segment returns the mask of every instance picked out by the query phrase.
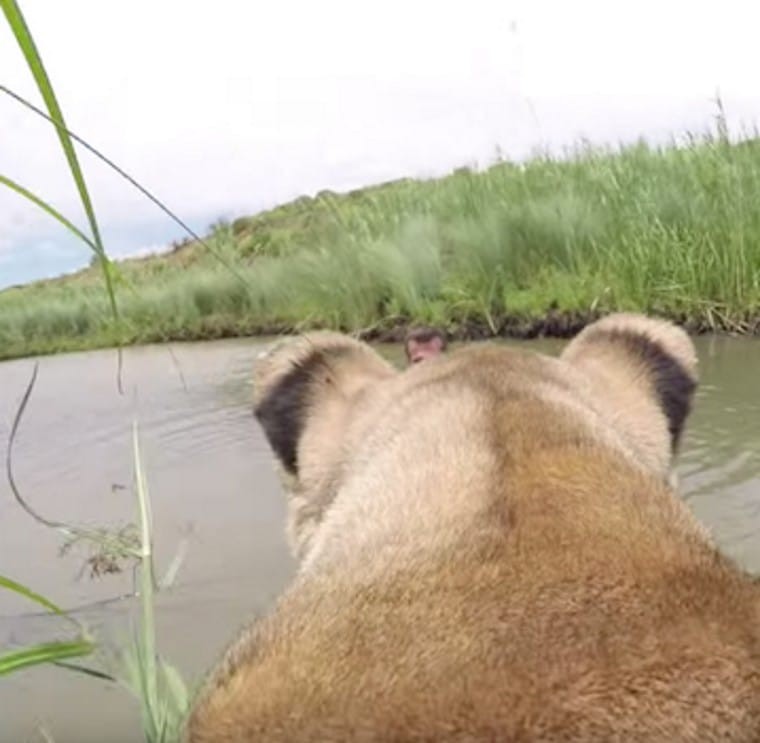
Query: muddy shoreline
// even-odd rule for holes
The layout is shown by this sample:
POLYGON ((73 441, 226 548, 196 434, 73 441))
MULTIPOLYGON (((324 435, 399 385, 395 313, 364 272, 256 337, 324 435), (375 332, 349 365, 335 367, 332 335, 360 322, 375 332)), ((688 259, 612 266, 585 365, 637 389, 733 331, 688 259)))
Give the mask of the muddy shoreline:
MULTIPOLYGON (((454 321, 438 327, 444 332, 448 341, 475 341, 493 338, 507 338, 525 340, 540 338, 571 338, 593 322, 613 312, 580 312, 550 311, 545 316, 537 318, 505 317, 491 323, 481 320, 454 321)), ((760 336, 760 315, 739 324, 711 324, 685 316, 651 313, 674 322, 692 335, 702 335, 709 334, 739 336, 760 336)), ((374 327, 352 333, 369 342, 388 343, 402 342, 409 329, 425 324, 404 318, 400 318, 391 324, 374 327)), ((284 328, 270 334, 289 334, 296 331, 284 328)))
MULTIPOLYGON (((199 327, 182 329, 175 332, 141 333, 118 341, 112 337, 75 339, 50 348, 33 348, 17 353, 0 350, 0 362, 10 360, 122 347, 168 343, 194 343, 206 341, 241 338, 261 338, 292 335, 319 330, 337 330, 371 343, 401 343, 410 329, 430 324, 404 317, 387 318, 382 324, 364 328, 332 327, 317 323, 307 326, 295 326, 291 324, 229 325, 222 323, 204 323, 199 327)), ((536 318, 512 317, 499 318, 490 323, 476 319, 454 320, 436 325, 450 342, 480 341, 499 338, 522 340, 541 338, 571 338, 589 324, 611 312, 585 312, 549 311, 545 316, 536 318)), ((691 318, 664 313, 649 313, 674 322, 693 336, 711 334, 738 337, 760 337, 760 314, 738 323, 709 323, 691 318)))

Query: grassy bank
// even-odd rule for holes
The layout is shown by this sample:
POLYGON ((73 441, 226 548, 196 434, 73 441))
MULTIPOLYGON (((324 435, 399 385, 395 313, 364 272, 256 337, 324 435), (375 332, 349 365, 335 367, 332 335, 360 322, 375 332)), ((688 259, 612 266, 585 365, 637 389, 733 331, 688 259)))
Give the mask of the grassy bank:
POLYGON ((268 212, 215 227, 208 240, 235 266, 236 275, 222 266, 198 244, 186 243, 165 256, 120 262, 117 293, 122 319, 118 326, 109 316, 107 295, 97 267, 75 275, 0 292, 0 358, 125 343, 208 338, 326 326, 388 337, 409 322, 427 322, 445 326, 455 335, 568 333, 599 313, 614 310, 640 310, 668 316, 695 329, 727 329, 742 332, 760 332, 760 139, 732 145, 719 137, 701 137, 684 146, 655 148, 642 143, 614 152, 584 148, 565 160, 537 157, 522 165, 500 163, 481 173, 462 169, 435 181, 400 181, 341 195, 329 193, 301 199, 268 212))

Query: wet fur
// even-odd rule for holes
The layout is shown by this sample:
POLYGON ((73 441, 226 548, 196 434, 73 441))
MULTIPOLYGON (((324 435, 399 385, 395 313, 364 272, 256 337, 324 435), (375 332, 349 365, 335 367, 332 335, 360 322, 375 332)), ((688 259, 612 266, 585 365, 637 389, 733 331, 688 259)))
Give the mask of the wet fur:
POLYGON ((397 372, 363 344, 336 334, 318 334, 279 346, 257 364, 255 411, 279 460, 290 505, 290 535, 301 563, 297 577, 271 614, 245 631, 227 652, 196 701, 186 732, 186 741, 547 741, 755 741, 760 739, 760 620, 758 586, 715 549, 707 534, 665 481, 689 411, 696 382, 696 358, 689 337, 669 324, 638 316, 616 315, 590 326, 569 344, 559 359, 487 344, 468 347, 397 372))

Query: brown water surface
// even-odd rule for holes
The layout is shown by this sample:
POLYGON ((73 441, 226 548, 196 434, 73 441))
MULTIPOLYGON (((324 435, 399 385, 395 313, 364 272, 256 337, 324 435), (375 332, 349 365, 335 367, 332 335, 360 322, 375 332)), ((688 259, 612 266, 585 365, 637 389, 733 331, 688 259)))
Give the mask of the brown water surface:
MULTIPOLYGON (((269 452, 251 414, 250 369, 264 341, 236 340, 179 345, 132 348, 124 352, 124 395, 119 395, 115 385, 116 352, 104 351, 41 358, 39 378, 19 434, 14 455, 16 480, 24 495, 46 518, 93 525, 118 524, 133 519, 131 421, 139 419, 143 455, 152 499, 158 567, 165 570, 184 536, 189 534, 189 548, 175 587, 158 598, 159 650, 190 679, 196 679, 212 663, 239 626, 267 608, 285 585, 294 567, 284 539, 284 506, 269 452)), ((760 340, 711 337, 697 339, 703 380, 678 467, 683 495, 729 554, 760 574, 760 340)), ((119 687, 55 668, 41 667, 0 678, 0 742, 43 741, 38 725, 48 731, 57 743, 142 741, 137 703, 119 687)), ((60 535, 34 522, 14 501, 4 476, 0 477, 0 571, 70 608, 109 643, 123 642, 136 608, 133 600, 110 600, 132 589, 132 574, 109 575, 93 581, 81 570, 87 553, 77 549, 59 558, 60 535)), ((0 590, 0 647, 64 636, 69 629, 61 620, 39 614, 32 604, 0 590)), ((31 359, 0 363, 0 451, 4 451, 14 413, 34 365, 31 359)), ((550 340, 513 344, 553 353, 563 345, 550 340)), ((382 350, 399 361, 398 347, 382 350)))

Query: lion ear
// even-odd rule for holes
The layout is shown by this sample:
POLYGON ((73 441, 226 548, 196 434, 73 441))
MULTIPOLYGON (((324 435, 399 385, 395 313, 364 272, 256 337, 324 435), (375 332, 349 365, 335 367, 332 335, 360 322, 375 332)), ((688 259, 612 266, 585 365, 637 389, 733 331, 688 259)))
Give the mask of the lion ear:
MULTIPOLYGON (((394 375, 397 371, 368 345, 339 333, 323 332, 298 337, 277 345, 258 359, 254 371, 254 413, 274 453, 286 472, 294 476, 299 475, 299 458, 298 453, 302 438, 311 418, 315 416, 330 415, 339 424, 358 391, 371 382, 394 375)), ((337 439, 341 432, 336 430, 332 432, 337 439)))
POLYGON ((602 409, 630 439, 651 456, 665 469, 669 466, 672 455, 677 449, 692 403, 698 381, 697 358, 693 343, 685 332, 669 322, 634 314, 614 314, 590 325, 571 341, 560 357, 583 371, 590 378, 592 395, 602 409))
POLYGON ((317 351, 302 360, 293 363, 292 368, 277 379, 268 391, 254 407, 254 414, 261 426, 272 449, 285 471, 293 475, 297 474, 297 446, 302 434, 308 410, 310 393, 315 379, 322 372, 328 371, 326 359, 317 351))

